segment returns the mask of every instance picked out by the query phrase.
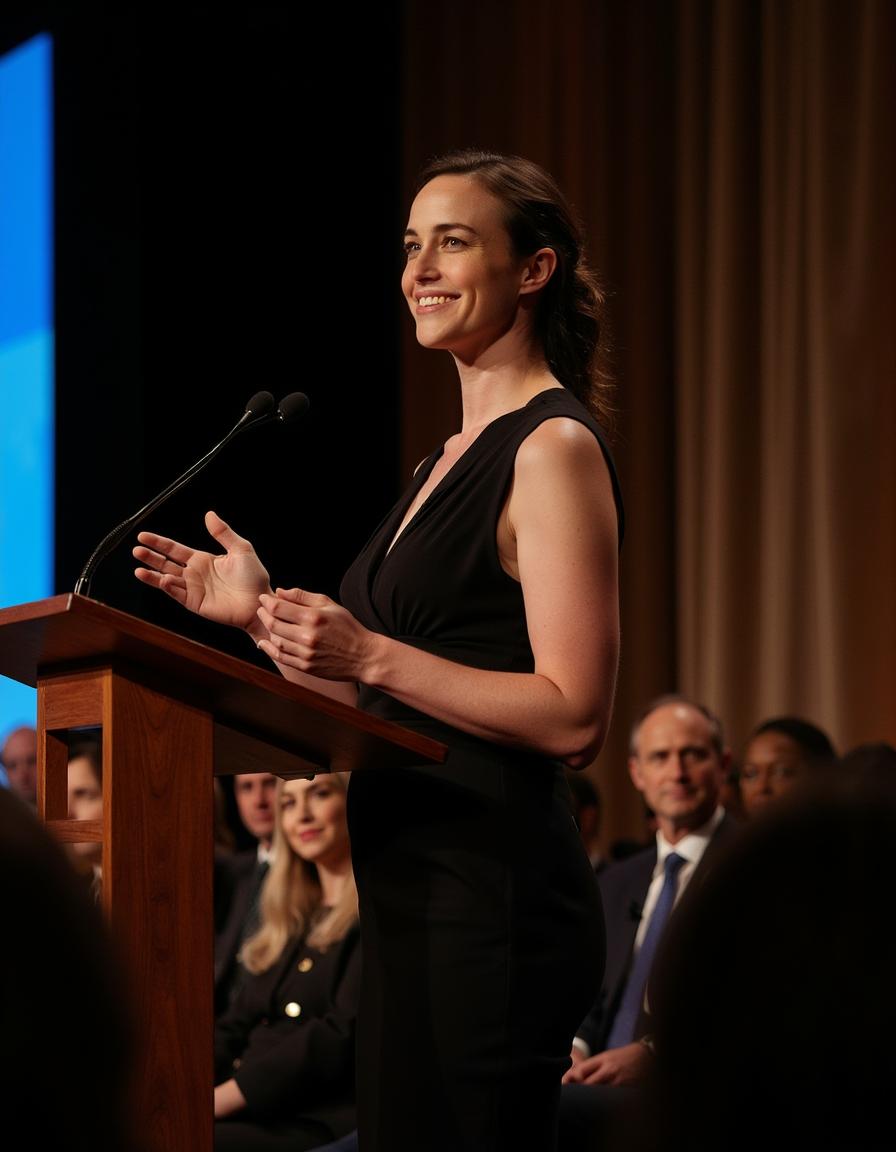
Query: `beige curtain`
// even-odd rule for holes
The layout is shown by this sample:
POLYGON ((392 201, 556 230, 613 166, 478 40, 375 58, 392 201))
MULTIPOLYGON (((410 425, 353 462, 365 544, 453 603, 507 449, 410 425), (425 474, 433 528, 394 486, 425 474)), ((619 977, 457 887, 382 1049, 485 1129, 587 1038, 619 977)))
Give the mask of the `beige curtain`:
MULTIPOLYGON (((458 0, 448 13, 411 1, 405 7, 404 144, 406 189, 419 163, 442 148, 470 144, 524 153, 548 166, 568 192, 585 220, 591 252, 608 286, 619 412, 615 449, 630 518, 622 563, 623 650, 613 730, 592 772, 605 797, 605 839, 640 832, 640 805, 625 772, 626 733, 633 710, 655 693, 680 688, 718 710, 736 753, 753 723, 774 713, 795 712, 824 726, 841 750, 865 740, 896 740, 896 273, 896 137, 896 6, 889 0, 716 0, 565 0, 504 3, 458 0)), ((416 349, 409 322, 403 327, 403 451, 405 472, 457 425, 452 363, 416 349)))

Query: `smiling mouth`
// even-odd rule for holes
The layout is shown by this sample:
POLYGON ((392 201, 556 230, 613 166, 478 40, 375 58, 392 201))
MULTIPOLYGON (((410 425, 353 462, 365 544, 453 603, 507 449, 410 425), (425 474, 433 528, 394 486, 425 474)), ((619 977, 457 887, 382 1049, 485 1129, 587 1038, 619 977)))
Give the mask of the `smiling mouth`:
POLYGON ((457 299, 456 296, 434 295, 430 296, 424 296, 417 298, 417 306, 425 308, 441 305, 457 299))

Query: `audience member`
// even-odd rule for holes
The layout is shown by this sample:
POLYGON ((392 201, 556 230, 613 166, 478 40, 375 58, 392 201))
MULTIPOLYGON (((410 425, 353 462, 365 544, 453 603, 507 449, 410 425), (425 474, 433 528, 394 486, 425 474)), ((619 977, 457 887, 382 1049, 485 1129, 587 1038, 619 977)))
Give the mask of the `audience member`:
POLYGON ((234 779, 234 793, 239 819, 257 844, 253 849, 234 853, 230 857, 216 856, 216 926, 214 980, 215 1011, 217 1016, 225 1009, 235 994, 242 976, 240 952, 243 941, 253 933, 258 924, 259 898, 263 882, 271 862, 273 837, 276 819, 276 799, 277 777, 268 772, 239 774, 234 779), (221 910, 221 889, 226 889, 228 908, 221 910))
POLYGON ((0 750, 0 760, 7 779, 8 787, 29 804, 36 808, 37 798, 37 768, 38 738, 36 728, 26 725, 15 728, 9 732, 0 750))
POLYGON ((841 1149, 881 1150, 893 1147, 890 1091, 896 1071, 892 1040, 896 1026, 896 937, 888 911, 896 883, 896 794, 874 778, 841 773, 839 779, 827 774, 745 826, 736 843, 669 926, 650 990, 656 1056, 647 1087, 646 1105, 617 1147, 632 1152, 749 1152, 770 1144, 796 1152, 841 1149))
MULTIPOLYGON (((68 802, 68 817, 75 820, 103 820, 103 794, 102 749, 101 736, 91 737, 77 733, 69 742, 67 774, 68 802)), ((76 872, 88 882, 95 898, 100 898, 102 876, 102 843, 98 841, 82 841, 65 844, 76 872)))
POLYGON ((302 1152, 349 1133, 356 1125, 354 1082, 355 1022, 360 981, 360 951, 357 902, 346 819, 346 775, 321 775, 312 778, 281 781, 277 788, 279 808, 271 867, 262 891, 260 926, 242 949, 246 973, 234 999, 215 1027, 215 1152, 302 1152))
POLYGON ((840 765, 847 777, 881 789, 896 793, 896 747, 884 741, 876 741, 859 744, 848 750, 840 759, 840 765))
POLYGON ((652 1057, 649 1045, 650 1024, 645 999, 651 958, 669 912, 685 891, 701 881, 740 824, 719 805, 722 782, 730 759, 719 720, 706 708, 682 695, 665 695, 651 702, 637 718, 631 730, 629 769, 632 781, 656 816, 658 828, 654 845, 610 866, 599 875, 607 937, 607 962, 600 994, 573 1043, 572 1065, 563 1078, 561 1118, 561 1148, 591 1147, 615 1120, 616 1111, 629 1104, 632 1090, 642 1082, 652 1057))
POLYGON ((124 962, 101 913, 73 871, 66 853, 39 820, 35 810, 10 790, 0 789, 0 891, 4 928, 0 982, 0 1012, 4 1042, 0 1049, 0 1074, 6 1147, 23 1146, 79 1152, 137 1152, 149 1144, 140 1138, 134 1105, 137 1042, 124 962))
POLYGON ((595 872, 599 873, 609 862, 602 852, 600 843, 602 814, 602 800, 597 784, 583 772, 566 769, 566 776, 573 797, 575 818, 584 845, 595 872))
POLYGON ((836 754, 831 740, 821 728, 802 718, 791 716, 780 716, 766 720, 755 727, 748 738, 739 771, 741 803, 745 817, 752 817, 805 781, 812 773, 829 767, 835 760, 836 754))
POLYGON ((216 938, 223 931, 234 894, 233 859, 236 848, 236 840, 233 828, 228 817, 226 801, 220 777, 216 776, 213 781, 214 795, 214 859, 213 900, 214 930, 216 938))

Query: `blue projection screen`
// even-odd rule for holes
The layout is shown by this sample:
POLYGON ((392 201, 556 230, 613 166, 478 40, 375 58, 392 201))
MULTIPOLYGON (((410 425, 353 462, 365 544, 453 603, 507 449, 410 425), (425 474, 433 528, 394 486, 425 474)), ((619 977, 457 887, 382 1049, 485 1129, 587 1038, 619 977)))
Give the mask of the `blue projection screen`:
MULTIPOLYGON (((0 414, 0 608, 53 595, 54 487, 54 386, 52 37, 40 34, 0 57, 0 414)), ((13 726, 36 723, 36 691, 0 675, 0 741, 13 726)))

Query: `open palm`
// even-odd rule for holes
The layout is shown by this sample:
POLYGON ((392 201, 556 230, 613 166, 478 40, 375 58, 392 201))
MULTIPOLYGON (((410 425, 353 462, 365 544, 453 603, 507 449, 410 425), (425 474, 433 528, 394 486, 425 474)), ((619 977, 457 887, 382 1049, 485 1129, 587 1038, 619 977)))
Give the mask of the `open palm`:
POLYGON ((270 591, 269 575, 249 541, 239 536, 216 513, 209 511, 204 518, 208 531, 225 552, 217 554, 196 549, 150 532, 140 532, 132 555, 141 563, 134 573, 139 580, 166 593, 189 610, 207 619, 244 628, 255 622, 260 594, 270 591))

